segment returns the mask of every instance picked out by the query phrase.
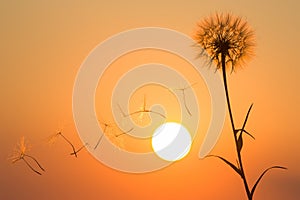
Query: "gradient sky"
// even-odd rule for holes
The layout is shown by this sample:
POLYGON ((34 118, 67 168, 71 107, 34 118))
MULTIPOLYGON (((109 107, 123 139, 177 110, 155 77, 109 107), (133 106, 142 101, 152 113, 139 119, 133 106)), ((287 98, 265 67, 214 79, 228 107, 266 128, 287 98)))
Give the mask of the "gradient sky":
MULTIPOLYGON (((300 175, 300 130, 299 123, 300 103, 299 85, 300 69, 298 62, 300 38, 300 5, 297 0, 278 1, 235 1, 231 0, 207 1, 200 0, 194 1, 153 1, 108 1, 104 3, 97 1, 52 1, 48 4, 43 1, 1 1, 0 5, 0 47, 1 63, 0 84, 1 91, 0 138, 1 143, 0 160, 0 199, 145 199, 241 199, 245 197, 241 180, 233 171, 218 160, 213 159, 199 160, 198 153, 201 137, 193 146, 191 151, 187 157, 160 171, 139 175, 118 172, 101 164, 86 151, 80 152, 78 159, 68 156, 69 148, 60 140, 53 146, 47 145, 46 138, 64 125, 64 131, 78 147, 81 143, 73 125, 72 110, 72 93, 74 81, 81 64, 91 50, 102 41, 115 34, 133 28, 155 26, 173 29, 191 36, 195 31, 197 22, 206 16, 217 11, 231 12, 245 17, 255 31, 257 41, 256 56, 247 66, 230 75, 229 84, 235 121, 240 124, 250 104, 255 103, 246 129, 256 136, 256 141, 246 140, 243 152, 247 177, 252 185, 262 170, 272 165, 280 165, 288 167, 288 171, 275 170, 268 174, 256 191, 255 199, 290 200, 299 199, 300 175), (21 162, 13 165, 6 160, 21 136, 25 136, 31 143, 31 154, 37 157, 46 169, 46 173, 41 177, 34 174, 21 162)), ((233 139, 231 135, 228 118, 223 133, 212 152, 234 161, 233 139)))

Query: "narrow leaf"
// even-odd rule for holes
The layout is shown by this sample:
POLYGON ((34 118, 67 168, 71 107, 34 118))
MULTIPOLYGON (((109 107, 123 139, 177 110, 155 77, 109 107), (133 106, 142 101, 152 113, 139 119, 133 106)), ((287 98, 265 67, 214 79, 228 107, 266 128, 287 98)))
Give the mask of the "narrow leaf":
POLYGON ((257 180, 253 187, 251 191, 251 197, 253 197, 253 195, 257 186, 263 177, 269 170, 277 168, 278 169, 283 169, 287 170, 287 168, 279 166, 273 166, 269 168, 264 171, 257 180))
POLYGON ((223 161, 233 169, 241 176, 241 170, 233 164, 224 158, 220 156, 214 155, 209 155, 205 157, 216 157, 222 160, 223 161))
POLYGON ((242 135, 242 133, 245 133, 255 140, 255 137, 247 131, 243 129, 238 129, 237 128, 236 133, 240 131, 242 135))
POLYGON ((244 130, 249 116, 251 110, 253 106, 253 105, 252 103, 248 110, 245 120, 242 127, 242 130, 244 130))

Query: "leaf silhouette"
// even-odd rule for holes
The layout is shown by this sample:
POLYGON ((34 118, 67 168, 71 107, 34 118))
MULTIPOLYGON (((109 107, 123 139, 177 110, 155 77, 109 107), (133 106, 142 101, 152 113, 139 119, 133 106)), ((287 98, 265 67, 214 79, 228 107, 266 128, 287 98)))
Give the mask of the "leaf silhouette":
MULTIPOLYGON (((248 110, 246 117, 241 130, 244 131, 245 129, 246 124, 251 110, 253 106, 253 103, 252 103, 248 110)), ((251 134, 250 133, 250 135, 251 135, 251 134)))
POLYGON ((243 143, 242 132, 241 132, 238 138, 237 145, 238 152, 241 152, 243 145, 243 143))
POLYGON ((254 139, 255 139, 250 133, 245 130, 245 128, 250 112, 253 106, 253 105, 252 103, 248 110, 246 117, 243 124, 242 129, 238 129, 234 131, 236 132, 233 133, 238 134, 236 133, 240 132, 240 134, 237 141, 237 147, 238 153, 240 153, 242 149, 243 145, 243 133, 245 133, 252 137, 254 139))
POLYGON ((269 168, 264 171, 257 180, 253 187, 251 191, 251 197, 253 197, 253 195, 257 186, 263 177, 269 170, 277 168, 278 169, 283 169, 287 170, 287 169, 286 167, 278 166, 273 166, 269 168))
POLYGON ((220 156, 214 155, 209 155, 205 157, 216 157, 222 160, 223 161, 233 169, 241 176, 242 176, 241 171, 240 169, 230 162, 224 158, 220 156))
POLYGON ((244 133, 245 133, 255 140, 255 137, 247 131, 243 129, 239 129, 235 130, 235 133, 238 133, 240 130, 241 134, 244 133))

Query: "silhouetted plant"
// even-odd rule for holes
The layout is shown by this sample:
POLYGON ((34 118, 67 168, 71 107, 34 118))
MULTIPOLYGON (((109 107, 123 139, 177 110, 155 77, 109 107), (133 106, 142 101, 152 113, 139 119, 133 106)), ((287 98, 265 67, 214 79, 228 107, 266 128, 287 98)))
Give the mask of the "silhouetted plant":
POLYGON ((216 72, 218 69, 222 70, 223 80, 230 120, 236 147, 238 165, 233 164, 226 159, 220 156, 212 155, 206 157, 217 157, 223 161, 233 169, 240 176, 243 181, 247 196, 249 200, 252 200, 257 186, 268 170, 275 168, 286 169, 285 167, 277 166, 270 167, 263 172, 257 180, 252 188, 250 188, 246 178, 242 161, 243 135, 245 133, 249 135, 254 139, 254 137, 248 132, 245 129, 248 118, 253 105, 249 108, 245 119, 241 129, 237 129, 234 123, 228 88, 226 69, 231 67, 231 72, 234 71, 237 66, 243 64, 244 60, 253 56, 253 49, 255 45, 254 40, 254 33, 246 21, 239 17, 234 16, 230 14, 222 14, 216 13, 216 14, 205 19, 198 24, 198 29, 195 37, 196 43, 202 47, 201 49, 200 56, 208 58, 208 63, 216 63, 216 72))
POLYGON ((9 159, 13 164, 20 160, 23 160, 25 163, 31 170, 39 175, 42 175, 41 172, 40 172, 32 167, 30 163, 28 162, 26 158, 29 158, 36 163, 36 164, 42 171, 46 171, 45 170, 37 160, 37 159, 30 155, 25 152, 28 152, 29 150, 29 146, 26 142, 24 137, 21 137, 20 141, 15 148, 12 155, 9 159))

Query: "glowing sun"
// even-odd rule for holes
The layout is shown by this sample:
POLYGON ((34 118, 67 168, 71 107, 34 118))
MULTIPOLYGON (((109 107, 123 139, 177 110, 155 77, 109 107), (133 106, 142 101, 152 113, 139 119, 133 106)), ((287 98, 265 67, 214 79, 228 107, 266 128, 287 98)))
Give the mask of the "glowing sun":
POLYGON ((191 147, 191 142, 192 142, 190 134, 186 128, 182 125, 178 123, 172 122, 168 122, 161 125, 155 130, 153 135, 152 138, 152 147, 154 152, 161 158, 168 161, 174 161, 179 160, 186 156, 188 153, 191 147))

